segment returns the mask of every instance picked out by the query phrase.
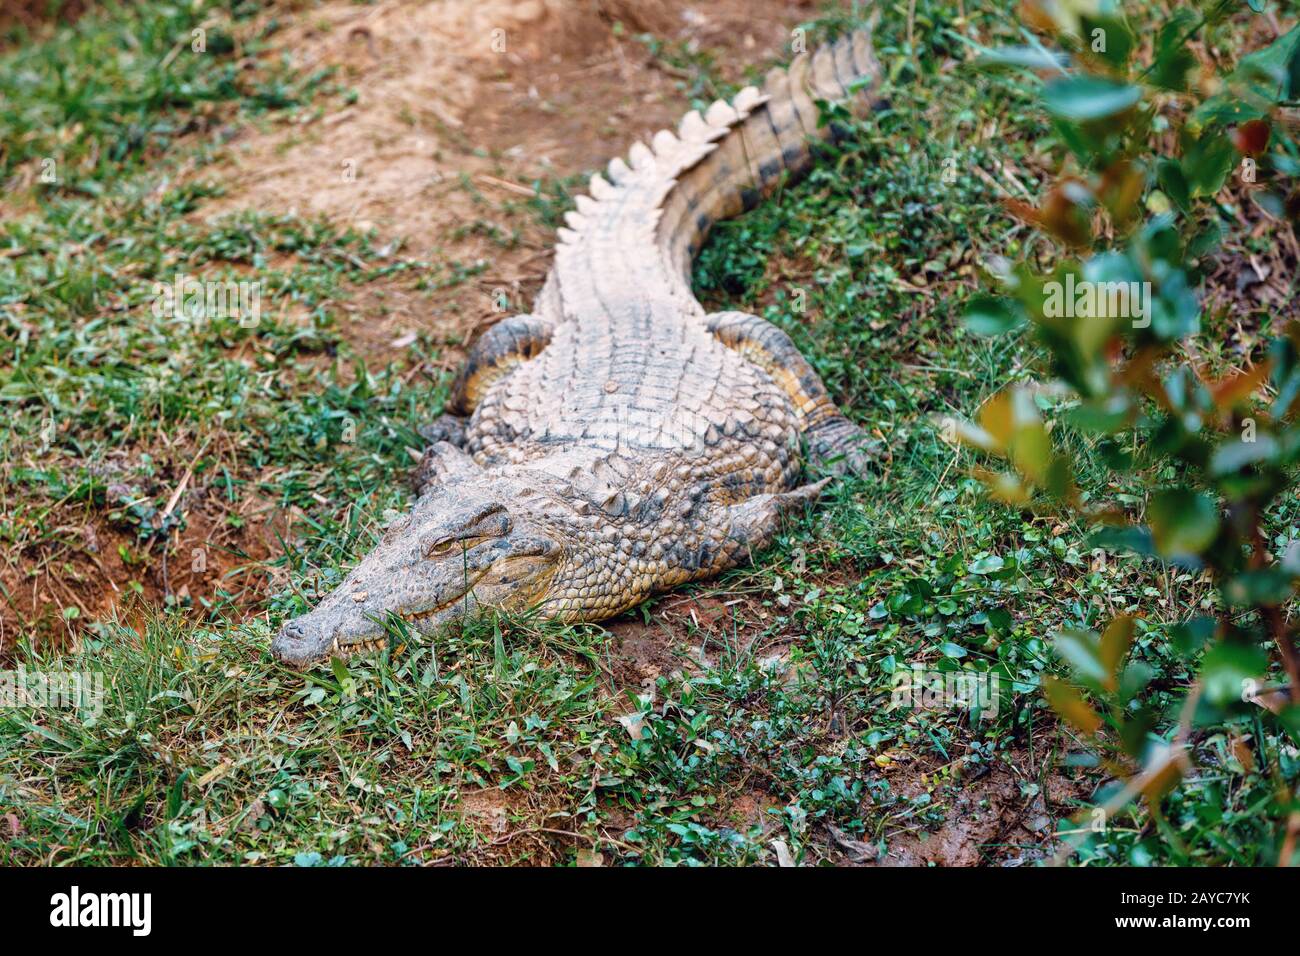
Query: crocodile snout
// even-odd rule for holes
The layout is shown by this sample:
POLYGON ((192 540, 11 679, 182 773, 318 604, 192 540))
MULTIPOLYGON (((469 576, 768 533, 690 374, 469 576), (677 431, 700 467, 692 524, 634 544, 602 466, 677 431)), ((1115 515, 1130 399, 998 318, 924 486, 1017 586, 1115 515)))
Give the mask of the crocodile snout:
POLYGON ((308 667, 326 657, 330 646, 330 639, 322 634, 313 634, 298 620, 293 620, 283 626, 271 644, 271 652, 279 660, 289 666, 301 669, 308 667))

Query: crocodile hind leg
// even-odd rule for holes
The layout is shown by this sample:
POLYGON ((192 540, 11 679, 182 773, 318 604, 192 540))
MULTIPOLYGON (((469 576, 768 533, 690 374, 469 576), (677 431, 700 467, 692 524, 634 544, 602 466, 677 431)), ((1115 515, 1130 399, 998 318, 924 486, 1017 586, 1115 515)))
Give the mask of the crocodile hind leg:
POLYGON ((767 546, 778 529, 784 517, 815 501, 831 478, 824 479, 784 492, 761 494, 727 508, 728 528, 724 545, 719 555, 718 565, 711 570, 719 571, 751 561, 754 553, 767 546))
POLYGON ((452 385, 444 414, 433 422, 420 428, 418 433, 431 443, 445 441, 458 447, 464 447, 469 417, 489 388, 516 365, 538 354, 550 340, 552 325, 533 315, 519 314, 500 321, 483 334, 470 349, 466 363, 452 385))
POLYGON ((518 364, 537 355, 549 343, 553 327, 551 323, 530 314, 513 315, 497 323, 481 336, 470 350, 464 367, 453 384, 448 405, 449 412, 465 416, 470 415, 489 388, 518 364))
POLYGON ((708 315, 706 326, 722 343, 767 372, 787 394, 796 412, 813 464, 838 475, 848 471, 861 475, 867 472, 874 457, 874 449, 863 431, 840 412, 817 373, 802 355, 786 333, 760 317, 742 312, 722 312, 708 315))

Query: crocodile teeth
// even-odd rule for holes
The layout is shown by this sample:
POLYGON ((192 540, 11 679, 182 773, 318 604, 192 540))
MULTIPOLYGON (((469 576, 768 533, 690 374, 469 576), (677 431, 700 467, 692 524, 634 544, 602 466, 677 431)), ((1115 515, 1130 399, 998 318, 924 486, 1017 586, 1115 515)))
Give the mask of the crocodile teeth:
POLYGON ((341 645, 336 639, 331 649, 334 655, 344 658, 349 658, 359 653, 377 649, 385 644, 386 638, 381 637, 368 640, 345 643, 341 645))
POLYGON ((411 622, 421 620, 429 617, 441 610, 446 606, 444 605, 427 609, 423 611, 411 613, 404 613, 401 615, 404 620, 411 622))

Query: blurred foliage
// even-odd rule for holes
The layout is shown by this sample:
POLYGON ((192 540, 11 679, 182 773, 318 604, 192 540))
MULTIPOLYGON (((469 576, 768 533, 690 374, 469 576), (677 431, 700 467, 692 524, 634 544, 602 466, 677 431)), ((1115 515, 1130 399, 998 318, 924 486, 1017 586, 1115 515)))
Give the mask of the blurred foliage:
MULTIPOLYGON (((1300 577, 1300 546, 1278 548, 1263 531, 1267 510, 1295 487, 1294 468, 1300 460, 1300 323, 1293 323, 1243 370, 1215 379, 1189 344, 1201 329, 1201 289, 1225 232, 1248 221, 1219 195, 1227 192, 1275 231, 1289 230, 1300 207, 1295 182, 1300 154, 1283 112, 1300 94, 1300 26, 1221 70, 1197 55, 1203 32, 1246 6, 1232 1, 1169 13, 1148 48, 1118 5, 1028 1, 1022 8, 1030 46, 980 51, 979 67, 1037 76, 1037 98, 1065 150, 1056 177, 1039 205, 1008 200, 1008 212, 1058 242, 1061 255, 1050 272, 1029 262, 992 264, 1001 289, 971 298, 965 313, 969 329, 989 336, 1027 325, 1048 352, 1052 374, 1077 397, 1065 420, 1093 442, 1114 475, 1147 475, 1151 484, 1142 521, 1081 491, 1072 454, 1055 446, 1041 413, 1047 401, 1043 390, 1013 384, 986 401, 974 422, 949 423, 950 437, 1007 463, 1006 470, 976 469, 994 497, 1021 508, 1055 507, 1076 511, 1096 526, 1092 546, 1153 557, 1211 579, 1219 598, 1179 626, 1173 641, 1194 667, 1186 698, 1176 714, 1158 714, 1141 701, 1154 671, 1129 655, 1136 620, 1118 615, 1101 631, 1064 631, 1055 640, 1073 679, 1043 681, 1047 701, 1093 748, 1106 769, 1125 784, 1103 803, 1103 817, 1143 794, 1158 825, 1160 800, 1191 768, 1185 738, 1198 727, 1262 719, 1281 735, 1300 742, 1300 653, 1286 612, 1300 577)), ((1280 784, 1275 797, 1283 817, 1297 808, 1293 790, 1280 784)), ((1282 855, 1292 855, 1292 839, 1282 839, 1282 855)))

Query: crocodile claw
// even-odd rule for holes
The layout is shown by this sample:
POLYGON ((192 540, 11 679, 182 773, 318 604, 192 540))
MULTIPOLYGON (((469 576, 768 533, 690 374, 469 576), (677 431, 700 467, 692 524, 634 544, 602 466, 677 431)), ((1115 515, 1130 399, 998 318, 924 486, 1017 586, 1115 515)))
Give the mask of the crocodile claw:
POLYGON ((432 445, 442 441, 457 447, 463 447, 466 441, 466 433, 468 418, 448 413, 442 415, 434 421, 418 428, 417 433, 432 445))

